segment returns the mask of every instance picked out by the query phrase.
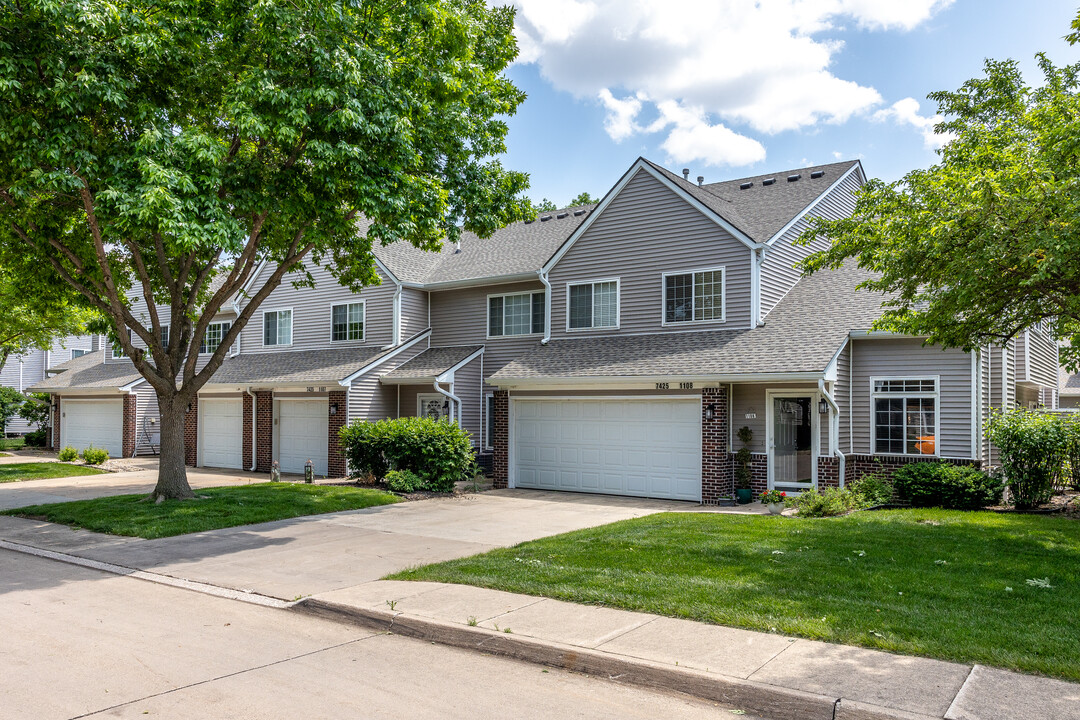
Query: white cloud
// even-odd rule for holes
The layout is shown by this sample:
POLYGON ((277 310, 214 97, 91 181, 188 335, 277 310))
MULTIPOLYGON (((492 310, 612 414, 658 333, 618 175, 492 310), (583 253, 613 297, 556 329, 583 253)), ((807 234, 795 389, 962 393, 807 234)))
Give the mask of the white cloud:
POLYGON ((834 75, 829 66, 844 45, 834 37, 845 23, 871 30, 911 30, 954 0, 712 0, 636 0, 517 0, 516 32, 521 50, 519 62, 536 62, 543 76, 557 88, 584 98, 596 98, 608 112, 604 128, 616 142, 639 134, 666 131, 669 135, 662 145, 676 162, 703 160, 725 164, 743 164, 764 159, 764 147, 750 133, 769 135, 825 123, 843 123, 878 106, 883 101, 876 89, 834 75), (655 110, 660 115, 655 122, 640 124, 638 118, 655 110))
POLYGON ((942 116, 938 115, 928 116, 919 115, 920 103, 913 98, 909 97, 896 102, 888 108, 877 111, 872 118, 877 121, 887 121, 891 120, 901 125, 911 125, 921 132, 926 147, 930 149, 938 149, 953 139, 954 135, 950 133, 936 134, 933 127, 942 121, 942 116))

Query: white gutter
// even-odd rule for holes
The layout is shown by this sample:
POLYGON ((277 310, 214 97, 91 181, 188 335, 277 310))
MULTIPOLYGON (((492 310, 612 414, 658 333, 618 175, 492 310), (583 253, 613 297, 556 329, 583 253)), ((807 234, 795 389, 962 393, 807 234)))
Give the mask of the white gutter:
POLYGON ((430 337, 431 331, 429 327, 418 334, 408 341, 387 354, 378 356, 371 362, 349 376, 339 381, 339 385, 346 387, 350 386, 353 380, 412 347, 417 343, 430 337))
POLYGON ((839 470, 838 475, 838 483, 841 490, 845 485, 846 456, 839 450, 839 408, 835 400, 826 388, 824 379, 818 379, 818 386, 819 391, 831 408, 829 437, 830 455, 838 457, 839 470))
POLYGON ((451 418, 453 418, 455 406, 457 408, 458 422, 459 426, 461 423, 461 401, 452 391, 452 380, 451 383, 451 390, 449 391, 443 389, 440 385, 440 379, 436 378, 433 384, 434 389, 439 393, 448 398, 451 403, 451 418))
POLYGON ((252 397, 252 439, 251 443, 252 449, 252 465, 248 471, 255 472, 257 465, 257 396, 251 390, 251 386, 246 386, 246 393, 252 397))
POLYGON ((389 350, 400 344, 401 340, 400 335, 402 284, 395 280, 396 284, 392 305, 393 316, 392 327, 392 333, 393 337, 391 343, 382 347, 381 350, 389 350))
POLYGON ((549 344, 551 337, 551 329, 552 325, 551 320, 552 289, 548 277, 547 270, 541 269, 538 273, 539 279, 545 288, 545 331, 544 336, 540 342, 542 346, 549 344))

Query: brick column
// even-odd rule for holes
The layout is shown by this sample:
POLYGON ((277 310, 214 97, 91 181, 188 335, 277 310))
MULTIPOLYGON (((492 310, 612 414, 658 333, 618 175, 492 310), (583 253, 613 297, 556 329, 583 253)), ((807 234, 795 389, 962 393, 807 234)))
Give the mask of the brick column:
POLYGON ((493 466, 493 488, 504 488, 508 486, 508 410, 509 404, 507 391, 498 390, 493 393, 494 419, 493 466))
POLYGON ((257 418, 256 437, 256 470, 260 472, 270 472, 272 459, 273 417, 272 410, 273 392, 256 392, 256 414, 257 418))
POLYGON ((49 431, 50 435, 48 445, 54 450, 58 452, 61 448, 61 416, 62 414, 61 399, 58 395, 51 396, 54 401, 54 411, 49 431))
POLYGON ((191 403, 191 411, 186 411, 184 419, 185 464, 192 467, 196 466, 197 462, 198 414, 198 399, 196 398, 191 403))
POLYGON ((123 396, 123 416, 122 439, 122 457, 130 457, 134 454, 136 441, 136 410, 137 396, 129 393, 123 396))
POLYGON ((345 459, 341 451, 339 431, 345 424, 347 414, 346 391, 329 392, 329 406, 337 405, 337 413, 328 416, 328 477, 333 478, 342 478, 347 476, 345 459))
POLYGON ((817 481, 819 487, 839 487, 839 458, 830 456, 819 456, 817 460, 817 481))
POLYGON ((243 410, 242 431, 242 461, 244 470, 251 468, 253 464, 252 447, 253 407, 253 400, 252 396, 245 393, 242 399, 243 410))
POLYGON ((728 451, 728 440, 729 428, 727 387, 702 389, 702 408, 702 471, 702 504, 718 504, 722 498, 732 498, 734 494, 733 469, 731 457, 728 451), (707 416, 711 405, 713 414, 711 419, 707 416))

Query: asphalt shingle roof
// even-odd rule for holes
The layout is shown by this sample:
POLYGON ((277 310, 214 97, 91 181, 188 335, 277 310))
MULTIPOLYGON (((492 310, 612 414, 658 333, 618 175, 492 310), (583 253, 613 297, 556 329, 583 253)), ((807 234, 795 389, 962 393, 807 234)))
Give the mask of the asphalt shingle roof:
POLYGON ((855 286, 871 274, 850 265, 835 271, 823 271, 800 281, 767 317, 765 326, 751 329, 556 340, 513 361, 494 374, 493 381, 580 378, 726 375, 823 372, 852 330, 867 329, 880 314, 882 295, 865 291, 855 292, 855 286))
POLYGON ((441 374, 484 347, 483 345, 472 345, 469 346, 437 347, 428 349, 384 376, 390 379, 431 379, 441 374))
POLYGON ((1059 367, 1059 393, 1063 395, 1080 395, 1080 374, 1071 374, 1065 369, 1059 367))
POLYGON ((33 391, 51 391, 77 389, 100 389, 117 388, 131 384, 142 377, 129 360, 105 363, 101 351, 94 351, 55 366, 50 372, 56 372, 29 388, 33 391))
POLYGON ((331 349, 244 354, 226 359, 210 381, 215 384, 284 383, 328 383, 337 382, 351 375, 366 365, 391 351, 373 347, 365 348, 331 349))

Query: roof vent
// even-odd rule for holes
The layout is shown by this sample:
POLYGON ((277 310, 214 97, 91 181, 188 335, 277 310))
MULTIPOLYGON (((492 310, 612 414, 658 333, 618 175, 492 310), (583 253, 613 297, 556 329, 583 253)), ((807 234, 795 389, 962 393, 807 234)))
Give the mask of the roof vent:
POLYGON ((801 178, 801 174, 793 174, 788 176, 787 177, 787 182, 794 182, 800 179, 801 178))
POLYGON ((697 179, 697 183, 699 187, 703 185, 704 180, 704 176, 698 176, 697 179))
POLYGON ((820 178, 824 176, 824 170, 818 170, 811 172, 810 179, 816 179, 820 178))
POLYGON ((753 186, 753 182, 745 182, 740 184, 740 190, 745 190, 750 188, 753 186))
POLYGON ((549 221, 553 217, 550 215, 540 216, 540 221, 543 222, 549 221))
POLYGON ((689 181, 690 168, 684 168, 682 171, 683 176, 684 180, 689 181))
POLYGON ((584 215, 587 211, 588 210, 582 209, 578 209, 580 210, 575 210, 573 214, 576 217, 584 215))
POLYGON ((562 212, 558 214, 557 215, 557 219, 563 219, 569 216, 569 212, 562 212))
POLYGON ((775 183, 775 178, 767 178, 762 180, 762 185, 765 186, 769 186, 775 183))

